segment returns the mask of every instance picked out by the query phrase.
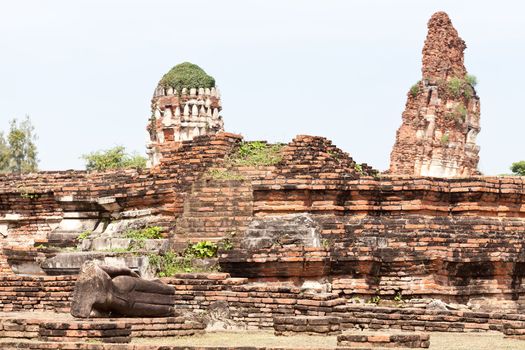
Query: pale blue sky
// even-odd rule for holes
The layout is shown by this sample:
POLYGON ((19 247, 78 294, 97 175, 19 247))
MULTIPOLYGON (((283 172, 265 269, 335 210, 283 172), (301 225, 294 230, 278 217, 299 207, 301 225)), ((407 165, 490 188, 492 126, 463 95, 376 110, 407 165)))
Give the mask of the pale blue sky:
POLYGON ((291 1, 202 0, 198 1, 122 0, 56 1, 18 0, 0 2, 0 129, 6 130, 9 119, 29 114, 37 130, 40 168, 44 170, 82 168, 81 154, 118 145, 144 153, 147 134, 145 130, 153 91, 160 77, 175 64, 185 61, 196 63, 215 77, 222 94, 225 130, 243 134, 247 140, 262 139, 287 142, 298 134, 324 135, 360 162, 366 162, 381 170, 388 169, 390 152, 400 123, 408 89, 421 75, 421 51, 426 34, 426 23, 434 11, 446 10, 467 45, 465 61, 468 71, 479 78, 478 93, 481 98, 480 169, 487 174, 504 173, 513 161, 525 159, 523 136, 525 124, 521 108, 525 65, 525 4, 521 1, 439 1, 435 0, 291 1))

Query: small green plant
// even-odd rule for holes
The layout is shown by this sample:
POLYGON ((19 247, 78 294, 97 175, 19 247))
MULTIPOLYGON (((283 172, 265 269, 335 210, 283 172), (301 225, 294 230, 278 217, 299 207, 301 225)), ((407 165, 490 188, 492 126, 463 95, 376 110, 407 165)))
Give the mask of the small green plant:
POLYGON ((22 187, 18 187, 18 190, 21 198, 34 200, 32 199, 38 199, 41 195, 38 193, 36 193, 36 189, 32 187, 26 187, 20 186, 22 187))
POLYGON ((270 145, 264 142, 256 141, 252 142, 242 142, 237 151, 229 160, 235 165, 244 166, 261 166, 274 165, 280 162, 282 159, 281 153, 283 146, 282 144, 276 144, 270 145))
POLYGON ((153 227, 148 227, 138 230, 129 230, 125 232, 123 236, 126 238, 138 240, 151 239, 161 239, 162 237, 162 228, 157 226, 151 226, 153 227))
POLYGON ((46 247, 42 244, 38 244, 38 245, 34 247, 37 249, 45 249, 46 247))
POLYGON ((410 89, 410 93, 414 98, 417 97, 418 94, 420 90, 420 81, 419 81, 413 85, 412 86, 410 89))
POLYGON ((321 245, 326 249, 330 248, 331 247, 331 243, 330 240, 325 238, 321 240, 321 245))
POLYGON ((467 114, 467 110, 465 106, 462 104, 461 104, 457 106, 455 110, 457 119, 460 120, 462 121, 460 122, 465 122, 467 114))
POLYGON ((393 299, 394 301, 398 303, 402 303, 403 302, 403 298, 401 292, 399 291, 397 291, 393 299))
POLYGON ((472 98, 474 90, 473 89, 470 85, 466 85, 463 91, 463 93, 464 97, 468 100, 472 98))
POLYGON ((466 74, 465 79, 466 82, 473 87, 475 87, 477 84, 478 83, 477 78, 476 76, 468 74, 466 74))
POLYGON ((117 253, 125 253, 134 252, 134 250, 129 248, 110 248, 112 249, 107 249, 102 251, 117 253))
POLYGON ((138 252, 144 249, 146 244, 145 239, 132 239, 129 245, 126 249, 128 252, 138 252))
MULTIPOLYGON (((467 100, 473 96, 474 92, 474 88, 477 83, 477 79, 475 76, 467 74, 463 79, 456 77, 451 77, 446 84, 446 90, 448 94, 455 98, 459 98, 462 94, 467 100)), ((439 84, 445 84, 442 80, 439 84)))
POLYGON ((451 112, 446 114, 445 116, 450 119, 454 119, 456 122, 461 123, 465 123, 468 112, 466 108, 463 104, 460 104, 456 106, 456 108, 451 112))
POLYGON ((122 237, 131 239, 130 245, 125 251, 132 252, 136 252, 144 249, 146 244, 145 240, 150 239, 159 239, 163 238, 161 233, 163 228, 156 226, 147 227, 142 229, 136 230, 137 229, 125 231, 122 237))
POLYGON ((341 154, 336 152, 332 150, 328 150, 327 153, 333 158, 338 161, 341 161, 342 157, 342 155, 341 154))
POLYGON ((447 89, 450 94, 454 97, 460 97, 462 93, 463 89, 464 82, 461 78, 453 77, 448 81, 447 85, 447 89))
POLYGON ((41 196, 39 194, 35 193, 22 193, 20 194, 21 198, 29 199, 34 200, 32 199, 37 199, 41 196))
POLYGON ((449 135, 447 134, 443 134, 441 137, 440 141, 442 145, 448 145, 449 141, 449 135))
POLYGON ((168 252, 163 255, 152 254, 148 255, 149 263, 156 270, 158 277, 170 277, 179 273, 210 272, 217 271, 219 267, 215 266, 210 268, 196 267, 193 261, 196 258, 193 253, 186 249, 182 255, 171 251, 168 252))
POLYGON ((189 246, 187 250, 186 255, 191 255, 197 258, 211 258, 217 256, 218 247, 215 243, 208 241, 202 241, 189 246))
POLYGON ((364 172, 361 164, 359 164, 355 163, 354 166, 354 170, 360 174, 360 175, 364 175, 364 172))
POLYGON ((92 233, 92 231, 91 230, 87 230, 83 232, 77 237, 78 242, 79 241, 81 241, 86 239, 89 238, 92 233))
POLYGON ((378 305, 381 301, 381 297, 378 295, 374 295, 376 296, 371 297, 368 301, 367 303, 371 304, 375 304, 378 305))
POLYGON ((245 178, 240 174, 236 172, 230 170, 222 169, 212 169, 208 171, 207 171, 205 175, 205 177, 215 180, 244 180, 245 178))
POLYGON ((219 245, 219 249, 225 251, 232 250, 234 247, 233 242, 228 238, 226 238, 222 240, 219 245))

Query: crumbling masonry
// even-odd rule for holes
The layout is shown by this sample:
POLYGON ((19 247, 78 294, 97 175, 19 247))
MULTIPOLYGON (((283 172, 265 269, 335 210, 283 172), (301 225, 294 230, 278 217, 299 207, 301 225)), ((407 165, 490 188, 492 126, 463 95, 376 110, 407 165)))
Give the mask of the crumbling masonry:
POLYGON ((391 154, 390 173, 395 174, 444 177, 477 175, 477 169, 479 148, 476 144, 476 137, 479 132, 480 103, 474 87, 469 80, 465 69, 463 52, 466 47, 465 43, 458 35, 446 13, 438 12, 432 16, 428 24, 428 33, 423 50, 422 79, 414 85, 408 93, 406 106, 403 116, 403 122, 396 135, 396 142, 391 154))
MULTIPOLYGON (((74 320, 64 317, 71 304, 71 293, 81 264, 91 260, 127 266, 147 276, 152 257, 183 249, 192 241, 228 242, 229 248, 221 251, 215 261, 220 265, 221 273, 188 273, 162 279, 176 288, 175 308, 195 312, 225 309, 229 324, 250 328, 274 328, 279 335, 300 332, 335 334, 355 327, 373 329, 400 329, 406 331, 498 331, 510 336, 525 336, 524 318, 525 278, 525 181, 520 177, 485 177, 477 173, 478 151, 474 140, 479 130, 479 99, 463 65, 464 44, 445 13, 435 13, 429 22, 429 31, 423 51, 423 78, 410 90, 402 124, 398 131, 389 172, 383 175, 365 164, 359 164, 324 137, 300 135, 281 147, 277 161, 260 165, 234 162, 244 144, 242 136, 223 132, 219 94, 216 88, 197 88, 178 91, 160 86, 155 89, 148 129, 152 138, 148 148, 152 166, 143 170, 116 170, 104 172, 64 171, 0 176, 0 312, 44 310, 57 312, 56 320, 41 321, 0 314, 0 337, 53 341, 108 341, 113 335, 125 343, 135 336, 190 335, 204 332, 205 323, 181 317, 156 319, 107 319, 103 330, 90 320, 74 320), (122 235, 125 229, 155 225, 163 228, 163 238, 144 240, 138 250, 130 251, 134 241, 122 235), (381 301, 380 306, 354 304, 354 299, 381 301)), ((396 335, 380 337, 381 342, 428 347, 428 336, 419 334, 404 338, 396 335)), ((340 344, 373 343, 379 338, 340 336, 340 344)))

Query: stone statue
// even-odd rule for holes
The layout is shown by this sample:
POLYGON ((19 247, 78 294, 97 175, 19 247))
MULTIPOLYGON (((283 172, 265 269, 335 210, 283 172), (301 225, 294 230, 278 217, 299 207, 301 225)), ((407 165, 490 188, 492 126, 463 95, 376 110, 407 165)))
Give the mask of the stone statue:
POLYGON ((85 318, 90 317, 101 317, 118 315, 140 317, 162 317, 174 315, 174 299, 175 289, 157 280, 145 280, 133 271, 126 267, 117 267, 97 264, 91 261, 83 265, 78 279, 75 286, 71 308, 71 314, 75 317, 85 318))

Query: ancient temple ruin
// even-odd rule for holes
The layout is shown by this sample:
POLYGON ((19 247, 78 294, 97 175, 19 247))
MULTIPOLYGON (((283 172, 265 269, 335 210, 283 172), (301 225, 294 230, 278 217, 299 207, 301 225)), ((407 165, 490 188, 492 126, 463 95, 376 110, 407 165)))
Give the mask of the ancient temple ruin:
POLYGON ((523 177, 487 177, 477 173, 478 149, 474 142, 479 129, 479 98, 463 64, 464 42, 459 38, 446 13, 433 14, 423 52, 423 78, 411 89, 392 155, 390 171, 384 174, 356 160, 324 137, 299 135, 284 145, 245 141, 242 136, 223 131, 220 98, 214 80, 200 70, 201 81, 162 78, 154 93, 148 127, 152 141, 148 146, 151 168, 102 171, 61 171, 0 175, 0 349, 176 349, 168 345, 129 344, 132 339, 197 335, 218 329, 273 330, 277 337, 299 334, 324 335, 339 347, 428 347, 435 336, 425 332, 492 332, 518 338, 525 337, 525 253, 525 182, 523 177), (82 266, 90 266, 91 262, 148 279, 156 277, 170 286, 163 301, 171 316, 173 303, 174 317, 123 317, 143 314, 140 307, 121 307, 121 303, 140 300, 155 304, 155 298, 136 290, 126 297, 127 288, 111 289, 113 280, 103 274, 108 287, 102 302, 72 299, 82 266), (77 319, 68 314, 88 316, 99 309, 111 317, 77 319), (86 313, 76 310, 87 304, 86 313))
POLYGON ((182 67, 188 66, 199 73, 206 74, 198 67, 187 62, 176 66, 163 77, 155 90, 151 105, 151 117, 147 128, 150 135, 150 142, 147 146, 150 165, 155 165, 159 164, 160 147, 177 143, 181 141, 191 140, 197 136, 211 134, 224 131, 223 119, 220 115, 221 108, 220 93, 213 83, 207 85, 198 83, 191 85, 193 87, 179 87, 167 78, 176 73, 182 67))
POLYGON ((408 91, 406 107, 402 117, 403 121, 396 135, 396 141, 391 154, 390 173, 397 174, 446 177, 478 175, 479 148, 476 144, 476 137, 480 130, 480 103, 474 85, 474 80, 470 78, 464 65, 465 42, 459 37, 446 12, 435 13, 428 23, 428 33, 423 50, 422 71, 422 78, 408 91))

